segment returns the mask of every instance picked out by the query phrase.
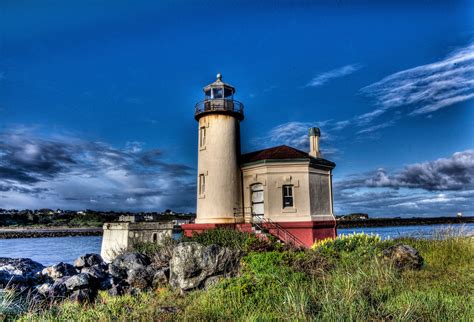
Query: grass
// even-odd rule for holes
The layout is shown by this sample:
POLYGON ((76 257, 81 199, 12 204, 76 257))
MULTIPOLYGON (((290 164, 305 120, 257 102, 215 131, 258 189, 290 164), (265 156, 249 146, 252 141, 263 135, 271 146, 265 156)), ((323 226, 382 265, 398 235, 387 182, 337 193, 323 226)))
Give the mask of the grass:
POLYGON ((110 297, 102 293, 94 305, 83 306, 73 303, 66 303, 39 313, 30 313, 19 316, 23 320, 100 320, 191 320, 270 320, 274 319, 307 320, 377 320, 469 321, 474 315, 474 239, 443 233, 435 240, 408 238, 374 242, 373 238, 357 237, 358 242, 350 241, 347 247, 336 241, 332 247, 329 241, 322 247, 304 251, 281 250, 250 252, 243 258, 241 272, 238 277, 223 280, 208 291, 194 291, 183 296, 167 288, 162 288, 134 296, 110 297), (416 247, 425 260, 425 266, 420 271, 399 271, 376 256, 383 248, 399 242, 416 247), (173 307, 178 312, 170 313, 168 307, 173 307))

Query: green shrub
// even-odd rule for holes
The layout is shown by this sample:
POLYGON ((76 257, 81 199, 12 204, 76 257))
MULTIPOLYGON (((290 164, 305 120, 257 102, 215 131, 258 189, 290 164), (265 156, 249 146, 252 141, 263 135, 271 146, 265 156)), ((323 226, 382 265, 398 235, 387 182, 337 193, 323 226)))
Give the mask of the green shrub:
POLYGON ((183 237, 182 242, 190 241, 197 242, 206 246, 214 244, 219 246, 242 250, 246 252, 260 252, 281 249, 281 247, 271 235, 266 238, 259 237, 252 233, 237 231, 239 230, 218 228, 216 229, 207 230, 201 233, 194 233, 192 237, 183 237))
POLYGON ((327 239, 316 242, 312 247, 312 249, 324 254, 332 256, 337 255, 344 253, 354 252, 358 254, 358 255, 373 254, 377 247, 382 241, 380 236, 376 235, 361 233, 353 233, 355 234, 342 235, 334 239, 327 239))

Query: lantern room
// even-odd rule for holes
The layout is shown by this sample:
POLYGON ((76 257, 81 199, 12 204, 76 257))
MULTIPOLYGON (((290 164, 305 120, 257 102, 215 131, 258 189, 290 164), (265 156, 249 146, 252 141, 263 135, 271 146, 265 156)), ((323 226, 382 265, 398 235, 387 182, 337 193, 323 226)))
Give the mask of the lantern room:
POLYGON ((234 116, 243 121, 243 104, 235 100, 234 101, 235 88, 232 86, 223 82, 221 74, 217 74, 217 80, 203 88, 205 96, 205 100, 196 104, 195 115, 197 121, 201 116, 213 113, 229 114, 234 116))

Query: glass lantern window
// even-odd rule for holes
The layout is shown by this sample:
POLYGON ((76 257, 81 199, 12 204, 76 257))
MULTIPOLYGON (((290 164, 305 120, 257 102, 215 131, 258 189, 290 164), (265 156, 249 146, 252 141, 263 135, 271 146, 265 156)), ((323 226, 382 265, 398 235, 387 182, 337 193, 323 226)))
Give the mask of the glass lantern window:
POLYGON ((224 88, 224 96, 225 98, 230 97, 233 95, 232 90, 228 88, 224 88))
POLYGON ((206 91, 205 90, 205 94, 206 98, 210 98, 211 96, 211 90, 210 89, 206 91))
POLYGON ((223 89, 221 88, 213 88, 213 98, 223 98, 223 89))

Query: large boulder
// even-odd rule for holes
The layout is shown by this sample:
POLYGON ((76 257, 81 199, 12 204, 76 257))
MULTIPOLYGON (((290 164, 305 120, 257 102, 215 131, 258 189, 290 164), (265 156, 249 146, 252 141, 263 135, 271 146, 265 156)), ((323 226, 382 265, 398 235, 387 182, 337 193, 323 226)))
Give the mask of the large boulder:
POLYGON ((0 257, 0 287, 5 287, 8 285, 30 285, 36 282, 39 271, 40 273, 44 268, 44 266, 30 259, 26 258, 10 258, 0 257))
POLYGON ((386 249, 382 251, 382 256, 383 260, 389 262, 393 265, 398 269, 402 270, 407 269, 421 269, 424 263, 424 261, 422 257, 416 249, 408 245, 401 244, 397 244, 386 249))
POLYGON ((131 270, 145 267, 149 265, 150 265, 151 261, 149 257, 145 255, 140 253, 132 252, 133 253, 128 253, 122 254, 116 257, 112 263, 115 266, 129 270, 131 270))
POLYGON ((51 279, 54 280, 67 276, 72 276, 77 274, 78 273, 74 266, 70 264, 61 262, 58 264, 44 268, 41 273, 41 275, 47 279, 51 279))
POLYGON ((102 258, 99 254, 91 253, 93 254, 86 254, 82 256, 81 256, 75 260, 74 265, 77 269, 81 269, 85 267, 90 267, 96 265, 103 264, 104 262, 102 258))
POLYGON ((188 242, 180 244, 174 248, 172 257, 170 263, 170 285, 174 288, 180 289, 182 292, 191 290, 197 288, 203 288, 207 279, 213 276, 219 276, 227 277, 235 275, 238 271, 240 260, 243 254, 239 251, 215 245, 205 246, 195 242, 188 242))

